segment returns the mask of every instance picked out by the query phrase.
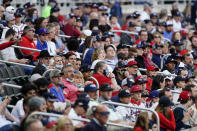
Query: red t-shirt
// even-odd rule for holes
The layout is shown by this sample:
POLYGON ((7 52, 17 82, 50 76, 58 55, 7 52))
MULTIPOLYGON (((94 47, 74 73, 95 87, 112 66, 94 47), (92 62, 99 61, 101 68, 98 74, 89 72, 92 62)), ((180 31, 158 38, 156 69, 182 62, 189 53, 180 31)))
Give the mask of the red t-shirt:
POLYGON ((136 127, 134 131, 142 131, 144 130, 140 127, 136 127))
MULTIPOLYGON (((96 73, 92 75, 94 76, 93 77, 98 81, 99 85, 99 88, 103 83, 107 83, 111 85, 112 83, 110 78, 100 74, 96 73)), ((94 83, 95 83, 95 82, 94 81, 94 83)))
POLYGON ((66 24, 64 27, 63 31, 65 34, 65 35, 79 37, 81 34, 81 32, 69 24, 66 24))

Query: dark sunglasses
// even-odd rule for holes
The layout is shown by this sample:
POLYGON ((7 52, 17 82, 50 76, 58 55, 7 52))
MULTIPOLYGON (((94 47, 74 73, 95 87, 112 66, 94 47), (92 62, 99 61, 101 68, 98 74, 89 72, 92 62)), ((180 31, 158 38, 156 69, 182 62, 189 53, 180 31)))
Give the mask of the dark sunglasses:
POLYGON ((100 114, 104 116, 109 115, 111 113, 109 112, 97 112, 100 114))

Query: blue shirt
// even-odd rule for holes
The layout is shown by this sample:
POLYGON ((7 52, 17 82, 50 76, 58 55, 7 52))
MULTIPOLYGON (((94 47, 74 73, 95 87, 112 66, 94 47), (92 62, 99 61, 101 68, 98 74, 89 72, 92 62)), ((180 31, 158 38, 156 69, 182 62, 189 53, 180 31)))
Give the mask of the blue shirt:
POLYGON ((91 65, 92 64, 92 60, 91 62, 92 55, 95 49, 94 47, 91 47, 87 52, 84 59, 83 64, 91 65))
POLYGON ((61 87, 59 87, 59 92, 56 88, 56 86, 55 88, 54 86, 50 88, 50 93, 56 96, 60 103, 61 102, 65 102, 65 98, 63 93, 63 89, 62 91, 61 87))
POLYGON ((42 43, 38 40, 37 41, 37 46, 36 44, 37 49, 42 50, 48 50, 47 42, 45 40, 44 44, 40 44, 42 43))
POLYGON ((165 31, 164 32, 163 36, 168 39, 171 40, 172 40, 172 38, 173 32, 169 32, 165 31))

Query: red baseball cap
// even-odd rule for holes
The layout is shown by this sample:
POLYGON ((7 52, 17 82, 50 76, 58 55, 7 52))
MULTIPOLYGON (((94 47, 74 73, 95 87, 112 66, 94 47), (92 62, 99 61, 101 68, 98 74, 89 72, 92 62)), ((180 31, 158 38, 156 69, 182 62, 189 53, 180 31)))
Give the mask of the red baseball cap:
POLYGON ((139 85, 135 85, 131 87, 130 92, 132 93, 142 91, 142 87, 139 85))
POLYGON ((127 65, 127 66, 131 66, 139 64, 135 61, 132 60, 128 62, 127 65))
POLYGON ((48 123, 45 125, 45 127, 50 128, 54 126, 55 124, 56 126, 56 122, 53 121, 48 123))
POLYGON ((191 97, 191 93, 187 91, 182 91, 180 95, 179 94, 179 98, 178 101, 185 100, 189 99, 191 97))
POLYGON ((154 70, 159 71, 159 69, 154 66, 149 66, 148 68, 147 66, 147 71, 153 71, 154 70))

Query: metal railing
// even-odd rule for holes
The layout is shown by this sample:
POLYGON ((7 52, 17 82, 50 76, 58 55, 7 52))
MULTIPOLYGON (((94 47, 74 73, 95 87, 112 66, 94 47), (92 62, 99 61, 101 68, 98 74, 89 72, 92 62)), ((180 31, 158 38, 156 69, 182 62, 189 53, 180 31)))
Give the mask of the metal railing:
POLYGON ((133 32, 122 30, 112 30, 112 32, 117 33, 117 32, 130 34, 137 35, 139 34, 135 32, 133 32))
POLYGON ((64 35, 57 35, 60 37, 70 38, 72 36, 64 35))
POLYGON ((125 104, 113 102, 107 101, 105 101, 100 104, 108 104, 120 106, 131 108, 139 109, 142 110, 149 111, 155 114, 155 115, 157 119, 156 122, 157 120, 157 127, 158 129, 156 130, 160 131, 160 120, 158 115, 157 112, 154 111, 154 110, 147 108, 145 108, 137 107, 125 104))
MULTIPOLYGON (((34 116, 37 115, 39 115, 51 117, 61 117, 65 115, 61 115, 52 113, 38 112, 33 112, 35 113, 30 114, 27 119, 29 119, 34 116)), ((118 124, 109 122, 108 121, 106 125, 114 126, 121 127, 130 128, 130 126, 122 125, 124 124, 118 124)), ((90 122, 90 120, 89 119, 81 118, 76 118, 73 117, 69 119, 80 121, 86 122, 90 122)))
POLYGON ((0 60, 0 62, 10 64, 18 65, 31 68, 35 68, 35 66, 24 64, 13 62, 2 60, 0 60))
MULTIPOLYGON (((99 84, 97 80, 97 79, 92 76, 89 77, 95 82, 98 89, 99 89, 99 84)), ((99 97, 99 90, 97 90, 97 101, 99 97)))
POLYGON ((15 88, 20 89, 23 87, 21 86, 12 84, 6 83, 3 82, 2 85, 5 86, 11 87, 15 88))
POLYGON ((37 52, 41 52, 41 50, 30 48, 20 46, 12 45, 13 48, 19 48, 20 49, 33 51, 37 52))

